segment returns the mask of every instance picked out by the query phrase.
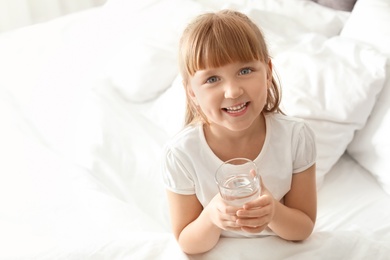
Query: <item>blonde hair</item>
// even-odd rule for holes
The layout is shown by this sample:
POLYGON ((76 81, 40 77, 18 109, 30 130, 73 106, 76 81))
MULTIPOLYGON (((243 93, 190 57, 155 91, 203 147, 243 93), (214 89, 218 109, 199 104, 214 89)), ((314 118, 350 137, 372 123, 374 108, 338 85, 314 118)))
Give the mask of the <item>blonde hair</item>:
MULTIPOLYGON (((239 12, 230 10, 223 10, 215 13, 206 13, 198 16, 193 22, 188 25, 184 31, 180 41, 179 56, 179 66, 185 89, 186 87, 187 101, 185 123, 187 125, 196 121, 202 121, 207 123, 207 119, 200 109, 198 109, 189 96, 187 91, 189 79, 192 76, 199 70, 218 67, 234 62, 244 62, 258 60, 268 63, 270 58, 266 44, 262 33, 259 28, 245 15, 239 12)), ((279 87, 273 76, 272 83, 268 89, 267 98, 267 102, 264 108, 264 112, 277 112, 282 113, 279 107, 281 99, 281 95, 279 87)))

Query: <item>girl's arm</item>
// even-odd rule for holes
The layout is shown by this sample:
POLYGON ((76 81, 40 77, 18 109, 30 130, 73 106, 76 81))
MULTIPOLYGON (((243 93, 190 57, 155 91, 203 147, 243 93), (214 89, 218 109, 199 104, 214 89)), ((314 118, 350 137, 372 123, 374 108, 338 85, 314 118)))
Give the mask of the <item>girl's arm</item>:
POLYGON ((260 228, 264 228, 266 225, 278 235, 287 240, 297 241, 306 239, 312 233, 316 219, 317 205, 316 187, 315 168, 315 164, 305 171, 294 174, 292 178, 291 190, 284 196, 284 203, 275 200, 269 192, 265 189, 265 194, 257 200, 247 203, 244 207, 245 210, 240 210, 237 212, 238 218, 237 223, 243 226, 242 230, 253 233, 259 232, 260 228))
POLYGON ((316 219, 317 207, 317 197, 315 171, 315 164, 313 166, 302 172, 293 175, 291 189, 284 197, 284 205, 278 201, 275 205, 274 217, 269 226, 273 231, 281 237, 288 240, 305 240, 313 231, 316 219))
POLYGON ((205 252, 213 248, 218 242, 222 229, 234 229, 236 218, 235 214, 237 208, 226 206, 218 194, 204 210, 196 196, 197 195, 182 195, 169 191, 167 191, 170 208, 170 213, 173 233, 183 251, 189 254, 195 254, 205 252))

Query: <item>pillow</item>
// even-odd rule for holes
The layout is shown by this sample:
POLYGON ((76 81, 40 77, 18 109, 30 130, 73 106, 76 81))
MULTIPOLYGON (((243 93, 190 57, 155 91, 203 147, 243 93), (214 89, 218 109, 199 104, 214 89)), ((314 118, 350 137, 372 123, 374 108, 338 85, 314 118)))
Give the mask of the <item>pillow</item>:
POLYGON ((99 118, 94 122, 92 127, 100 134, 100 138, 96 140, 91 146, 91 150, 93 162, 93 173, 95 178, 105 184, 105 188, 112 194, 124 201, 132 201, 145 202, 138 205, 142 210, 159 222, 165 227, 169 226, 168 214, 164 191, 164 186, 160 177, 159 173, 161 149, 169 136, 157 126, 154 118, 150 118, 146 116, 150 108, 152 102, 137 104, 131 102, 127 102, 111 85, 107 84, 99 86, 94 89, 94 93, 90 97, 95 106, 99 118), (155 215, 156 211, 162 214, 155 215))
POLYGON ((160 47, 151 45, 141 41, 135 40, 129 44, 111 60, 108 66, 108 71, 112 84, 120 93, 123 97, 130 101, 137 102, 145 102, 155 98, 162 92, 169 87, 178 72, 176 56, 175 52, 169 50, 165 50, 160 47))
POLYGON ((341 36, 358 40, 375 47, 383 53, 388 59, 388 63, 386 71, 387 77, 386 82, 365 127, 356 132, 355 136, 347 150, 350 155, 365 168, 370 171, 387 193, 390 194, 390 162, 389 158, 390 152, 390 140, 388 136, 390 129, 390 64, 389 60, 390 56, 390 26, 390 2, 387 0, 359 0, 356 4, 354 9, 341 34, 341 36))
POLYGON ((272 14, 276 14, 284 17, 278 17, 281 19, 293 20, 308 32, 315 32, 329 37, 331 36, 338 35, 344 24, 344 18, 336 11, 319 5, 310 0, 289 0, 291 1, 280 0, 245 1, 244 5, 242 0, 230 0, 226 1, 214 0, 196 0, 199 2, 214 9, 231 8, 236 9, 245 13, 251 12, 255 10, 261 10, 272 14))
POLYGON ((361 41, 374 46, 389 57, 390 57, 390 17, 390 1, 386 0, 358 0, 354 9, 341 32, 341 36, 350 38, 361 41))
POLYGON ((170 88, 169 88, 162 94, 156 99, 148 113, 148 117, 152 120, 162 129, 170 136, 172 136, 182 129, 184 125, 185 120, 186 100, 185 90, 182 82, 182 78, 179 73, 176 77, 170 88))
POLYGON ((124 34, 124 35, 115 34, 115 39, 110 39, 113 41, 122 40, 121 47, 107 64, 107 73, 115 89, 121 93, 125 99, 135 102, 141 103, 151 100, 155 98, 170 86, 178 72, 176 54, 180 36, 186 25, 194 16, 203 12, 204 10, 200 4, 189 0, 171 0, 161 1, 149 0, 150 4, 133 4, 133 1, 113 0, 106 7, 106 15, 108 19, 114 18, 118 27, 129 27, 126 29, 115 29, 124 34), (137 12, 131 11, 135 7, 140 11, 137 12), (126 9, 132 14, 126 16, 126 9), (180 10, 180 12, 172 12, 172 10, 180 10), (119 18, 115 17, 119 14, 119 18))
POLYGON ((327 39, 317 36, 308 35, 301 43, 278 54, 274 59, 274 67, 281 81, 282 93, 282 108, 286 114, 303 118, 307 120, 316 134, 317 150, 317 184, 320 189, 324 177, 345 151, 353 137, 354 131, 363 127, 370 113, 378 94, 382 88, 385 75, 385 59, 373 49, 355 41, 338 37, 327 39))
MULTIPOLYGON (((390 163, 389 159, 390 153, 390 141, 389 137, 390 127, 390 81, 388 77, 386 83, 365 127, 359 131, 357 131, 354 138, 348 147, 347 151, 358 163, 371 172, 378 181, 382 188, 390 195, 390 163)), ((390 65, 387 68, 387 74, 390 75, 390 65)))

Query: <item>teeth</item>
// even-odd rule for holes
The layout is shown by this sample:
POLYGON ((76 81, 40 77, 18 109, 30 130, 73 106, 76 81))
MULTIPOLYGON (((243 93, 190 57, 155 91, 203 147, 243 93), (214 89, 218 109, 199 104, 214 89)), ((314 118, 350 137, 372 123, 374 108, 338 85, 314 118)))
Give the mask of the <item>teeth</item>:
POLYGON ((234 106, 226 108, 227 112, 234 113, 240 112, 245 108, 246 104, 247 103, 244 103, 238 106, 234 106))

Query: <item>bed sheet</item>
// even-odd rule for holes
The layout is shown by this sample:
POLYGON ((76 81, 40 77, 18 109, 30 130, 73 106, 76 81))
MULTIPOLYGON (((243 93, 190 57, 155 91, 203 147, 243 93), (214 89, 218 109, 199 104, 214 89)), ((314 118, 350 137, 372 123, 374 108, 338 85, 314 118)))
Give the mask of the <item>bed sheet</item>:
MULTIPOLYGON (((238 7, 236 1, 227 1, 223 6, 240 8, 262 23, 280 72, 294 85, 286 86, 286 95, 292 102, 283 104, 291 111, 302 115, 318 127, 322 143, 342 140, 337 148, 338 154, 322 165, 323 183, 318 193, 318 217, 313 235, 303 243, 288 242, 273 236, 254 239, 222 238, 215 248, 207 253, 195 256, 186 256, 179 248, 170 230, 167 203, 159 172, 160 151, 167 139, 181 127, 184 110, 184 93, 175 67, 149 56, 141 68, 140 75, 145 76, 143 68, 154 70, 170 69, 170 79, 147 95, 148 101, 129 101, 128 92, 113 78, 111 62, 118 62, 130 38, 126 35, 127 23, 142 15, 145 22, 153 15, 171 16, 170 23, 176 20, 171 13, 158 12, 167 2, 170 9, 174 3, 184 7, 179 20, 183 22, 196 13, 207 9, 220 8, 219 1, 146 1, 135 4, 130 14, 125 12, 132 1, 117 0, 102 8, 81 12, 61 19, 0 35, 0 69, 4 72, 0 78, 0 259, 259 259, 390 259, 390 197, 379 185, 371 173, 364 169, 345 152, 345 147, 355 131, 363 127, 380 92, 384 76, 385 59, 374 49, 338 35, 348 14, 321 9, 306 0, 282 1, 245 1, 245 7, 238 7), (303 70, 282 71, 283 66, 299 58, 303 69, 311 72, 311 78, 303 74, 298 81, 291 80, 303 70), (351 102, 327 102, 331 99, 320 97, 316 107, 309 102, 326 88, 334 91, 341 88, 345 92, 329 92, 334 100, 339 101, 349 97, 351 102), (311 92, 302 87, 302 82, 316 82, 325 81, 324 88, 311 88, 313 96, 303 95, 311 92), (334 82, 346 83, 345 74, 357 84, 342 88, 334 82), (309 11, 313 23, 305 25, 302 14, 309 11), (338 74, 331 73, 335 60, 341 61, 338 74), (318 14, 332 26, 325 26, 317 20, 318 14), (112 12, 117 11, 119 2, 123 10, 114 18, 112 12), (109 18, 114 20, 109 26, 105 22, 109 18), (290 92, 296 85, 298 92, 290 92), (335 139, 328 139, 327 131, 335 139), (357 70, 345 70, 352 67, 357 70)), ((172 52, 171 44, 180 28, 169 31, 166 27, 161 29, 166 38, 160 41, 146 29, 141 42, 149 42, 154 39, 159 51, 172 52)), ((156 51, 155 45, 149 45, 140 55, 156 51)), ((324 147, 324 157, 334 150, 324 147)), ((131 80, 122 75, 122 83, 131 80)), ((152 22, 147 28, 154 29, 152 22)))
MULTIPOLYGON (((0 236, 2 247, 0 259, 160 259, 225 259, 232 256, 242 259, 251 259, 261 257, 268 259, 367 259, 387 259, 390 251, 390 211, 389 207, 390 199, 371 175, 346 154, 337 163, 326 177, 323 187, 318 194, 319 211, 315 231, 307 241, 297 243, 288 242, 276 237, 249 239, 222 238, 215 249, 207 253, 195 256, 188 256, 182 253, 169 230, 169 222, 162 184, 156 176, 158 165, 146 162, 151 158, 157 159, 153 154, 159 154, 160 144, 167 136, 156 137, 152 131, 159 129, 149 121, 138 112, 118 115, 118 107, 123 111, 130 111, 135 106, 121 102, 121 97, 114 94, 108 86, 99 85, 91 94, 97 109, 106 114, 104 122, 127 130, 119 133, 118 139, 132 136, 139 141, 130 148, 123 144, 141 165, 137 171, 126 175, 127 167, 114 169, 110 167, 118 162, 116 157, 111 162, 97 150, 92 170, 83 167, 49 149, 33 137, 28 127, 20 128, 21 124, 14 108, 2 100, 2 108, 9 116, 7 126, 2 128, 1 143, 10 145, 1 146, 2 167, 0 223, 2 232, 0 236), (138 119, 135 125, 131 118, 138 119), (147 153, 139 154, 144 148, 147 153)), ((117 142, 112 135, 106 142, 117 142)), ((143 104, 143 110, 151 106, 143 104)))
POLYGON ((218 249, 208 253, 206 258, 198 257, 193 259, 224 259, 233 255, 243 259, 265 258, 276 259, 363 259, 367 258, 378 259, 389 259, 390 225, 388 221, 390 215, 390 211, 388 206, 389 198, 386 193, 381 190, 373 177, 353 160, 349 155, 345 154, 326 177, 324 187, 318 192, 318 216, 315 230, 312 236, 306 241, 297 243, 284 241, 274 237, 256 240, 223 239, 217 246, 218 249))
MULTIPOLYGON (((368 257, 375 259, 387 259, 390 251, 390 224, 388 220, 390 216, 390 197, 381 188, 374 177, 349 156, 346 152, 325 177, 324 183, 318 194, 318 216, 314 233, 308 240, 300 243, 287 242, 276 237, 270 237, 248 240, 244 239, 222 238, 214 250, 197 256, 191 256, 190 259, 225 259, 232 256, 242 259, 251 259, 262 256, 266 259, 342 259, 346 258, 361 259, 368 257)), ((118 136, 118 140, 110 139, 113 143, 131 139, 134 132, 129 130, 134 128, 130 119, 134 114, 123 114, 115 119, 111 111, 136 111, 137 116, 144 117, 149 132, 154 128, 149 119, 155 105, 155 102, 144 104, 127 104, 120 95, 107 86, 103 86, 95 92, 100 109, 104 107, 106 116, 104 125, 109 125, 115 129, 129 129, 118 136)), ((162 212, 159 222, 164 226, 169 226, 169 220, 167 214, 166 201, 160 200, 162 212)), ((157 187, 163 183, 157 179, 149 179, 155 186, 156 197, 164 196, 164 192, 157 187)), ((133 152, 124 150, 129 146, 123 145, 121 151, 117 149, 118 154, 133 152)), ((154 214, 155 208, 143 208, 150 214, 154 214)), ((122 169, 117 168, 117 172, 126 172, 127 165, 122 169)), ((148 142, 142 141, 139 147, 144 146, 148 142)), ((162 141, 169 136, 160 136, 162 141)), ((177 90, 172 92, 177 96, 177 90)), ((106 129, 106 134, 111 131, 106 129)), ((155 169, 151 165, 149 169, 155 169)), ((121 164, 116 161, 115 165, 121 164)), ((131 197, 137 196, 132 193, 131 197)), ((150 170, 146 172, 155 172, 150 170)))

